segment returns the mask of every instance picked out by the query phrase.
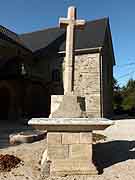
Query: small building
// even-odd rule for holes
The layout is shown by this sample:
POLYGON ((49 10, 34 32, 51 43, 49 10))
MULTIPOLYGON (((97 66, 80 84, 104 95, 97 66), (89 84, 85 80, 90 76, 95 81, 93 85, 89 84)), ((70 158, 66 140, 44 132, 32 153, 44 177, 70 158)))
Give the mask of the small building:
MULTIPOLYGON (((60 95, 64 94, 63 84, 64 74, 65 41, 66 35, 66 31, 57 27, 29 33, 18 35, 8 30, 12 34, 17 38, 15 50, 17 52, 7 58, 0 54, 3 60, 2 61, 1 70, 4 74, 4 76, 0 76, 0 99, 6 91, 1 90, 2 86, 10 91, 8 94, 11 100, 11 92, 16 92, 13 94, 18 94, 18 98, 11 103, 10 102, 15 114, 20 112, 29 117, 41 117, 48 116, 50 112, 50 95, 60 95), (9 65, 9 70, 3 68, 9 63, 17 65, 18 73, 13 78, 7 79, 6 73, 13 67, 9 65), (19 85, 18 84, 19 90, 11 81, 18 81, 19 85), (14 109, 16 103, 17 110, 14 109), (14 59, 11 61, 8 59, 14 59), (10 87, 12 83, 12 88, 10 87)), ((105 18, 87 22, 84 30, 76 30, 75 55, 74 78, 74 92, 80 96, 85 97, 86 103, 86 112, 88 117, 108 117, 112 116, 113 109, 112 106, 112 95, 113 91, 112 87, 113 71, 113 65, 115 65, 115 61, 113 48, 110 27, 108 18, 105 18)), ((6 52, 13 51, 6 48, 6 52)), ((11 40, 13 36, 8 43, 12 44, 11 40)), ((5 45, 7 47, 6 43, 4 41, 5 45)), ((8 113, 9 109, 7 109, 8 113)))
POLYGON ((0 120, 17 120, 22 116, 28 116, 26 117, 36 116, 40 114, 42 114, 42 116, 48 116, 48 115, 44 109, 46 106, 48 96, 45 88, 43 83, 40 78, 33 76, 32 75, 33 55, 32 51, 28 48, 27 48, 23 42, 17 34, 2 26, 0 26, 0 120))

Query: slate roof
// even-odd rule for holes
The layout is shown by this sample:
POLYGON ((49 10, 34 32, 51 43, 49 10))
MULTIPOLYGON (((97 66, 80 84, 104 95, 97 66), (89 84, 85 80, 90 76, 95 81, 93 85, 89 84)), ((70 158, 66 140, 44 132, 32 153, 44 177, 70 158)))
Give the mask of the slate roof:
MULTIPOLYGON (((89 48, 102 47, 104 42, 106 27, 107 29, 108 19, 109 18, 102 18, 104 19, 100 19, 93 21, 87 21, 85 28, 82 30, 76 30, 76 37, 75 48, 78 49, 85 49, 89 48)), ((54 27, 56 28, 52 28, 34 32, 30 33, 23 34, 19 35, 19 36, 26 46, 32 50, 33 52, 43 48, 45 48, 47 47, 57 39, 62 36, 65 32, 65 29, 61 29, 58 27, 54 27)), ((65 49, 65 39, 63 42, 59 44, 59 51, 64 51, 65 49)))
POLYGON ((31 33, 27 33, 19 35, 19 36, 24 43, 29 49, 33 51, 33 52, 46 47, 52 43, 65 32, 65 31, 61 29, 56 27, 57 28, 53 28, 45 29, 40 31, 36 31, 31 33))
POLYGON ((0 26, 0 32, 5 35, 17 42, 20 42, 20 39, 17 34, 13 32, 1 25, 0 26))
POLYGON ((28 51, 30 51, 24 44, 20 37, 15 33, 12 31, 8 29, 1 25, 0 26, 0 39, 3 39, 9 42, 9 43, 13 43, 28 51))
MULTIPOLYGON (((106 18, 102 19, 93 21, 90 21, 86 22, 86 25, 84 29, 82 30, 76 30, 76 34, 75 49, 87 49, 91 48, 102 47, 104 43, 105 33, 107 26, 108 18, 106 18)), ((60 46, 59 51, 64 51, 65 49, 65 40, 60 46)))

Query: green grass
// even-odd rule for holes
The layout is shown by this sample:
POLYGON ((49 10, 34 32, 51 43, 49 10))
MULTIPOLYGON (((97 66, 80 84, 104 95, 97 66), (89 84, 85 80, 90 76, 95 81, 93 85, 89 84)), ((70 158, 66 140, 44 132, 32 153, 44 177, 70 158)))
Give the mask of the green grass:
POLYGON ((93 133, 93 142, 97 142, 102 140, 105 141, 107 137, 101 134, 93 133))

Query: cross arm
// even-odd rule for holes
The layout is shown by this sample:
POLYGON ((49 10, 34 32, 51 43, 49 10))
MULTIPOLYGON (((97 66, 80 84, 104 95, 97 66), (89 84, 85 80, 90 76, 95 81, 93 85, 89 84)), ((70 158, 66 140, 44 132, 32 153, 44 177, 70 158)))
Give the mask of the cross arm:
POLYGON ((59 24, 60 28, 67 28, 65 27, 69 24, 69 20, 66 18, 60 18, 59 20, 59 24))
POLYGON ((75 23, 76 28, 79 29, 84 29, 85 25, 86 25, 86 21, 84 20, 76 20, 75 23))

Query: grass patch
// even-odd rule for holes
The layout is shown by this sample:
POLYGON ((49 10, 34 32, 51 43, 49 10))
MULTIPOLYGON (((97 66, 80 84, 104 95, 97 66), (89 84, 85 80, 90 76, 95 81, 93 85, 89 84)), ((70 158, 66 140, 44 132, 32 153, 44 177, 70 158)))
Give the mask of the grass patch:
POLYGON ((102 140, 105 141, 107 137, 101 134, 93 133, 93 142, 97 142, 102 140))

